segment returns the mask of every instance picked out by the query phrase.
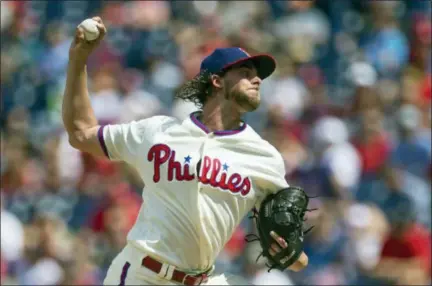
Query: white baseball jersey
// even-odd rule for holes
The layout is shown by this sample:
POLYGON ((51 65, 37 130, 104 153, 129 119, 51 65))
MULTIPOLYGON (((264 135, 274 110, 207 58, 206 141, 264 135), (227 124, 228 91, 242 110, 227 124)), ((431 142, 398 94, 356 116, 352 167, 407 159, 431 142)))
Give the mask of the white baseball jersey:
POLYGON ((246 214, 269 193, 288 187, 285 177, 285 171, 283 159, 276 149, 258 135, 251 127, 244 123, 236 130, 210 132, 196 117, 196 112, 182 122, 172 117, 158 116, 126 124, 102 126, 99 131, 99 138, 106 155, 112 160, 122 160, 136 168, 145 184, 143 192, 143 203, 134 226, 128 235, 128 241, 156 259, 175 266, 185 271, 205 271, 213 265, 216 258, 246 214))

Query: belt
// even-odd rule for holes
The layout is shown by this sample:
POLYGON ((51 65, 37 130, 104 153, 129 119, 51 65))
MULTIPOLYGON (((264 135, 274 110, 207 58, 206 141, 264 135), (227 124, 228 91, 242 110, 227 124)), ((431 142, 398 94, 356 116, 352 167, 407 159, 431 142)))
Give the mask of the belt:
MULTIPOLYGON (((199 285, 204 282, 208 281, 208 275, 205 273, 193 276, 181 271, 174 269, 172 273, 172 276, 170 280, 180 283, 184 285, 191 286, 199 285)), ((142 266, 143 266, 154 272, 158 274, 160 273, 164 265, 164 264, 154 259, 149 256, 147 256, 143 258, 142 262, 142 266)), ((166 271, 168 274, 168 269, 166 271)))

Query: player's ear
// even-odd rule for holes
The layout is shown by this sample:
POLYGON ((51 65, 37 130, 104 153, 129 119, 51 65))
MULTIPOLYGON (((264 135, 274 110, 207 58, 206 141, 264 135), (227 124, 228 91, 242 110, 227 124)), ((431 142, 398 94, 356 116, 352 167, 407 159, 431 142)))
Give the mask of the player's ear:
POLYGON ((220 75, 212 74, 210 78, 212 85, 213 86, 217 88, 223 88, 224 83, 223 79, 220 75))

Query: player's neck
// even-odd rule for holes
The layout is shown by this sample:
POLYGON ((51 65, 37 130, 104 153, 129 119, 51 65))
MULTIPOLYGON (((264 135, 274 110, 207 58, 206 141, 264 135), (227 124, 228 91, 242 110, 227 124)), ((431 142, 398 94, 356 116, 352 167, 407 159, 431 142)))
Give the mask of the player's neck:
POLYGON ((234 130, 239 128, 241 121, 241 113, 232 106, 228 105, 223 105, 219 104, 217 105, 212 102, 207 102, 207 104, 203 107, 203 111, 199 119, 210 131, 234 130))

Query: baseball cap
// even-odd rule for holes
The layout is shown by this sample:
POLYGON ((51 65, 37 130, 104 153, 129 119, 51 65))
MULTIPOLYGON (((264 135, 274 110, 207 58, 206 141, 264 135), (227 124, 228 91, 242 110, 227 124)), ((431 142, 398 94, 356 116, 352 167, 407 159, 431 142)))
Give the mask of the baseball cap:
POLYGON ((217 48, 201 62, 200 72, 206 70, 211 73, 219 73, 236 64, 249 62, 253 63, 257 71, 258 75, 261 79, 265 79, 273 73, 276 67, 275 59, 271 56, 266 54, 262 54, 251 56, 245 51, 241 48, 237 47, 232 47, 228 48, 217 48))

